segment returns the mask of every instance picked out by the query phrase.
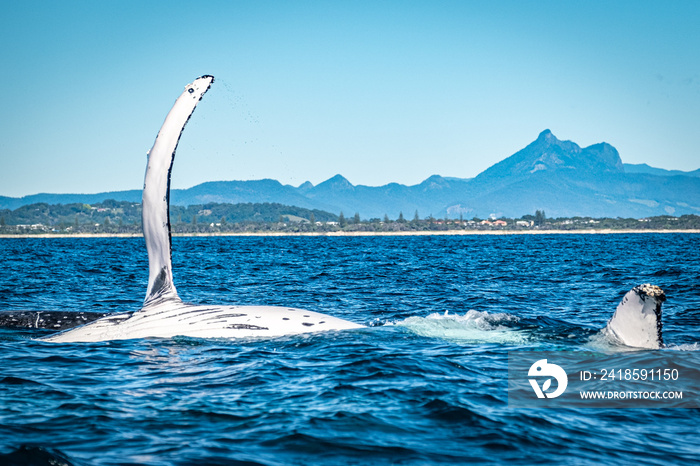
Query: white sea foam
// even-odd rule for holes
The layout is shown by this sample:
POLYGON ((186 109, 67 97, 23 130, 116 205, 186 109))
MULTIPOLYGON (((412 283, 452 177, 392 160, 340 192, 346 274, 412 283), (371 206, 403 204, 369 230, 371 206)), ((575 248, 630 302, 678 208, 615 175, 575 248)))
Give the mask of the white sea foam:
MULTIPOLYGON (((629 346, 625 345, 618 340, 605 329, 603 329, 591 337, 586 345, 588 348, 606 353, 630 352, 639 351, 646 351, 649 349, 629 346)), ((678 351, 700 351, 700 343, 696 342, 694 343, 690 343, 677 345, 672 343, 661 348, 665 350, 678 351)))
POLYGON ((696 342, 691 344, 690 343, 686 344, 676 345, 674 344, 668 345, 667 349, 677 351, 700 351, 700 343, 696 342))
POLYGON ((505 323, 518 321, 517 317, 503 313, 491 314, 487 312, 481 312, 474 310, 470 310, 465 315, 433 313, 425 317, 412 316, 393 325, 404 327, 419 335, 436 338, 442 338, 467 343, 523 344, 528 340, 523 332, 507 327, 505 323))
POLYGON ((588 341, 584 346, 589 349, 604 353, 621 353, 647 350, 644 348, 639 348, 626 345, 621 342, 612 334, 608 330, 604 328, 590 337, 588 341))

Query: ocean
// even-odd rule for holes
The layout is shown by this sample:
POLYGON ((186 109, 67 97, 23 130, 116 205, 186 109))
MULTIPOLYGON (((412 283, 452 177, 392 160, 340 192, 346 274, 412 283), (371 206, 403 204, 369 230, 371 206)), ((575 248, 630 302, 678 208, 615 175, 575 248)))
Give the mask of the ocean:
MULTIPOLYGON (((149 465, 229 464, 233 465, 536 464, 698 464, 700 460, 700 408, 595 408, 515 408, 508 405, 508 354, 533 351, 608 353, 616 351, 595 342, 624 294, 637 284, 652 283, 664 289, 668 298, 663 308, 664 354, 682 353, 700 359, 700 235, 684 234, 555 235, 359 237, 173 237, 173 267, 177 289, 184 301, 200 304, 280 305, 312 310, 364 324, 368 328, 270 339, 214 340, 187 338, 130 340, 84 344, 54 344, 36 340, 50 331, 39 329, 0 329, 0 464, 149 465)), ((0 239, 0 310, 121 312, 139 310, 149 277, 143 238, 0 239)))

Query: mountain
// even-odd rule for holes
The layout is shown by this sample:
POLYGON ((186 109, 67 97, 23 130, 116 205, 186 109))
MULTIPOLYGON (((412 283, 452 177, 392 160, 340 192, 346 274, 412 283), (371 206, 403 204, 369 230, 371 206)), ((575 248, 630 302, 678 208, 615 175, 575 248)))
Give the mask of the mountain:
POLYGON ((624 172, 623 164, 616 149, 605 142, 582 149, 576 144, 570 141, 562 141, 557 139, 550 130, 544 130, 534 142, 515 154, 489 168, 477 176, 476 179, 502 179, 527 176, 542 171, 554 172, 561 171, 577 171, 582 174, 607 173, 620 173, 624 172))
POLYGON ((688 172, 677 170, 668 170, 649 166, 648 164, 627 164, 623 164, 626 173, 634 173, 649 174, 663 176, 683 176, 700 177, 700 169, 688 172))
POLYGON ((41 193, 17 198, 0 196, 0 209, 8 209, 13 210, 25 205, 40 203, 53 204, 71 204, 75 203, 92 204, 101 202, 108 199, 138 203, 141 203, 142 190, 129 190, 123 191, 108 192, 93 194, 55 194, 41 193))
POLYGON ((643 173, 628 173, 616 149, 608 143, 601 143, 582 148, 573 142, 559 140, 548 130, 544 130, 535 141, 520 151, 486 170, 476 177, 471 187, 473 196, 468 201, 469 210, 481 215, 488 211, 497 216, 503 215, 510 216, 517 212, 529 213, 539 209, 554 217, 590 216, 597 217, 643 217, 657 215, 680 215, 700 212, 700 180, 689 176, 669 177, 643 173))
MULTIPOLYGON (((471 179, 450 178, 434 175, 417 185, 409 186, 393 183, 378 187, 354 185, 341 175, 337 175, 315 186, 308 181, 296 188, 273 180, 207 182, 188 189, 171 191, 171 204, 183 206, 213 203, 276 203, 351 215, 358 211, 362 218, 397 218, 400 212, 409 220, 417 211, 422 219, 428 216, 456 218, 461 215, 465 218, 496 216, 519 217, 543 209, 549 217, 571 217, 575 216, 639 218, 660 215, 700 214, 700 170, 685 172, 658 169, 644 165, 623 164, 618 151, 611 145, 604 142, 582 148, 573 142, 558 140, 551 131, 545 130, 529 145, 471 179)), ((18 198, 0 197, 0 209, 13 209, 31 203, 94 203, 109 199, 140 202, 141 190, 96 194, 40 194, 18 198)))

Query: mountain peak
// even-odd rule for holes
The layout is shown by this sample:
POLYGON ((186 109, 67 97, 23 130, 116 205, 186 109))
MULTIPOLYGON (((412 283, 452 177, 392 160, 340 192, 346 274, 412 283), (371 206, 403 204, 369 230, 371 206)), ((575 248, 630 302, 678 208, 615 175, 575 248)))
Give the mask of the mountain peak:
POLYGON ((443 177, 439 175, 432 175, 421 183, 419 185, 425 189, 443 189, 449 187, 448 181, 443 177))
POLYGON ((580 150, 580 147, 576 144, 570 141, 562 140, 558 139, 549 129, 544 129, 538 136, 536 140, 531 143, 528 147, 535 145, 548 146, 559 146, 563 148, 568 151, 571 150, 575 151, 580 150))
POLYGON ((536 172, 543 171, 550 173, 566 170, 577 170, 579 174, 588 176, 604 172, 623 172, 622 163, 616 148, 606 143, 601 143, 590 146, 583 149, 572 141, 564 141, 557 139, 550 129, 546 129, 539 134, 537 139, 520 151, 504 160, 492 166, 477 177, 482 179, 495 178, 501 179, 507 177, 515 176, 519 177, 528 176, 536 172))
POLYGON ((328 183, 348 185, 352 185, 351 184, 346 178, 339 174, 337 174, 325 182, 328 183))
POLYGON ((624 172, 624 166, 617 150, 610 144, 604 142, 589 146, 583 149, 580 155, 581 162, 585 164, 592 172, 624 172))
POLYGON ((552 139, 557 140, 557 139, 549 129, 546 129, 540 133, 537 139, 538 140, 550 140, 552 139))
POLYGON ((327 189, 336 190, 351 190, 355 188, 346 178, 339 174, 337 174, 331 178, 317 185, 314 189, 314 191, 322 191, 327 189))

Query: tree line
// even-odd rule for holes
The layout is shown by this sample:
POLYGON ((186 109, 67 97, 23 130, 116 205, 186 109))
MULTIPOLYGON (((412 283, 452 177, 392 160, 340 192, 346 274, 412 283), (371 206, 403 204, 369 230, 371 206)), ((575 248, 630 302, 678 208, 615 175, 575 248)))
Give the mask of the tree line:
MULTIPOLYGON (((409 220, 401 212, 394 220, 385 215, 381 218, 362 219, 359 211, 347 217, 342 211, 337 215, 325 211, 271 203, 251 203, 231 204, 209 203, 189 206, 171 206, 170 211, 171 228, 174 233, 245 233, 268 232, 331 232, 335 231, 378 232, 472 230, 503 230, 507 231, 528 230, 599 230, 700 229, 700 216, 695 215, 673 216, 658 216, 641 219, 627 218, 596 218, 590 217, 548 218, 543 210, 517 218, 438 218, 431 214, 424 218, 416 210, 409 220)), ((0 234, 80 233, 141 234, 141 205, 133 202, 108 200, 94 204, 32 204, 13 210, 0 210, 0 234)))
MULTIPOLYGON (((4 233, 18 232, 23 233, 55 231, 65 233, 141 233, 141 204, 124 201, 107 200, 96 204, 52 204, 40 203, 22 206, 14 210, 4 209, 0 210, 0 231, 4 233)), ((231 204, 210 203, 200 205, 182 206, 170 205, 171 226, 175 232, 202 232, 211 230, 215 227, 222 231, 240 224, 269 224, 289 222, 330 222, 337 221, 337 215, 317 209, 310 209, 273 203, 249 203, 231 204)))

